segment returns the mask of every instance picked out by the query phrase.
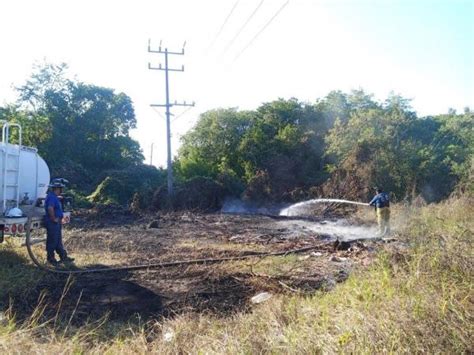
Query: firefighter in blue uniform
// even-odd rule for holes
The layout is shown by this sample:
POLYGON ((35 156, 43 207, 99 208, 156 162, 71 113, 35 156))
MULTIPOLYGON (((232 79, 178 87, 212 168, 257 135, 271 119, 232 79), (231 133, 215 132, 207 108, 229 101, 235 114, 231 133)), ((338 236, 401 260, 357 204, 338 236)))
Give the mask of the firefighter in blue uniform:
POLYGON ((377 193, 369 203, 370 206, 375 206, 376 210, 378 224, 381 236, 384 236, 390 233, 390 206, 389 195, 384 192, 382 188, 379 187, 375 189, 377 193))
POLYGON ((56 266, 60 263, 55 259, 55 252, 60 256, 60 262, 70 262, 75 259, 68 257, 67 253, 63 246, 62 239, 62 225, 63 211, 61 202, 59 198, 65 185, 66 180, 62 179, 52 179, 47 196, 45 200, 45 225, 47 232, 46 250, 47 254, 47 261, 54 266, 56 266))

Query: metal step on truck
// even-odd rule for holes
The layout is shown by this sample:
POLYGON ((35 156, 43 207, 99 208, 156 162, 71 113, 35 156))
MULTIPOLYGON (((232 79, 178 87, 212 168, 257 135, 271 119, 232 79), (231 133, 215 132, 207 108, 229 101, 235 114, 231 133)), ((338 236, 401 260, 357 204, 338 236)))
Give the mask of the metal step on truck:
MULTIPOLYGON (((45 161, 40 157, 36 148, 22 146, 22 127, 18 124, 0 120, 2 131, 0 147, 0 242, 4 242, 5 236, 24 236, 34 232, 45 237, 45 232, 43 228, 43 222, 45 214, 44 203, 50 180, 50 171, 45 161)), ((63 224, 69 223, 71 214, 69 201, 63 204, 64 213, 63 224)))

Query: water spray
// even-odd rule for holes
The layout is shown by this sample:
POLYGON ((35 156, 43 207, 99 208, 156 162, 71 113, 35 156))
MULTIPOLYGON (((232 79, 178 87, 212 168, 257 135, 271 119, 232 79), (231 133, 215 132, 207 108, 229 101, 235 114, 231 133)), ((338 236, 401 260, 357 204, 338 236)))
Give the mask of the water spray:
POLYGON ((280 211, 279 215, 282 216, 291 216, 293 215, 292 210, 296 211, 296 210, 305 208, 310 206, 314 204, 325 203, 331 203, 348 204, 365 206, 369 206, 369 204, 360 202, 341 199, 314 199, 306 201, 305 201, 294 204, 288 207, 281 210, 280 211))

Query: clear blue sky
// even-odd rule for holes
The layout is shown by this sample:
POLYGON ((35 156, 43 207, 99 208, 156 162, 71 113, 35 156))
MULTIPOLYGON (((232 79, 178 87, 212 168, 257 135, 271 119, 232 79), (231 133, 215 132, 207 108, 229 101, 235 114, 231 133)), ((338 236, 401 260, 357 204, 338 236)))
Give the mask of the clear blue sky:
POLYGON ((451 107, 461 110, 466 106, 474 107, 474 0, 291 0, 246 51, 240 52, 287 0, 265 0, 255 15, 226 53, 224 49, 261 0, 240 0, 219 36, 214 38, 236 0, 67 0, 17 0, 0 2, 0 49, 0 105, 16 99, 11 84, 21 84, 30 74, 34 61, 67 62, 72 74, 84 81, 113 88, 130 95, 135 105, 138 127, 133 133, 148 157, 151 143, 155 143, 155 163, 164 164, 166 155, 164 120, 148 105, 164 101, 163 73, 147 70, 148 61, 158 64, 161 58, 147 54, 146 48, 149 37, 156 43, 161 39, 172 49, 179 49, 183 41, 187 40, 187 56, 171 59, 174 66, 185 64, 186 72, 171 75, 171 99, 196 101, 197 106, 173 122, 173 147, 175 152, 179 145, 179 139, 196 121, 200 112, 217 107, 255 108, 261 103, 281 97, 286 98, 294 97, 311 102, 333 90, 347 91, 361 87, 379 99, 385 99, 391 90, 411 99, 414 109, 421 115, 444 113, 451 107))
MULTIPOLYGON (((465 105, 472 105, 474 101, 474 0, 431 1, 423 0, 406 1, 340 1, 334 8, 341 16, 347 24, 348 28, 354 29, 358 35, 370 44, 371 51, 368 55, 387 57, 392 59, 400 67, 412 70, 422 76, 435 78, 438 85, 452 87, 466 100, 465 105)), ((423 111, 431 111, 427 106, 423 111)), ((453 102, 453 106, 459 103, 453 102)))

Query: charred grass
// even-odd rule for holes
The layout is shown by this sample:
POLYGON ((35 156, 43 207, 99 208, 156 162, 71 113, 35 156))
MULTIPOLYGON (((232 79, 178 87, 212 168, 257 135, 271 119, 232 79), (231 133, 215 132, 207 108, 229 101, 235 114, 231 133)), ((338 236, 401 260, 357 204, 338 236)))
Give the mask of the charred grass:
MULTIPOLYGON (((181 295, 173 299, 168 298, 160 285, 162 307, 167 304, 168 313, 157 317, 118 319, 106 314, 96 318, 84 318, 80 324, 58 312, 45 315, 44 301, 39 298, 29 317, 20 321, 6 305, 0 322, 0 348, 3 353, 109 353, 314 353, 468 353, 473 351, 473 254, 473 199, 463 198, 431 206, 403 209, 404 217, 396 236, 399 242, 381 246, 377 258, 369 265, 354 267, 349 277, 345 276, 340 280, 336 277, 341 269, 336 268, 330 272, 318 273, 331 251, 322 249, 322 256, 305 258, 296 255, 252 261, 239 261, 216 265, 211 272, 202 265, 156 273, 156 280, 172 281, 170 295, 181 295), (272 292, 273 298, 261 304, 253 305, 248 302, 250 297, 261 291, 272 292), (308 293, 304 286, 312 276, 320 285, 308 293), (336 284, 327 282, 327 275, 333 275, 335 281, 346 281, 336 284), (185 279, 189 277, 180 290, 180 280, 185 279)), ((33 267, 20 277, 18 288, 36 284, 42 277, 33 267)), ((18 256, 7 248, 5 258, 15 269, 18 256)), ((142 277, 137 274, 126 280, 136 284, 142 277)), ((11 281, 15 271, 2 273, 11 281)), ((145 275, 149 282, 154 277, 153 272, 145 275)), ((27 265, 26 259, 19 262, 27 265)))

